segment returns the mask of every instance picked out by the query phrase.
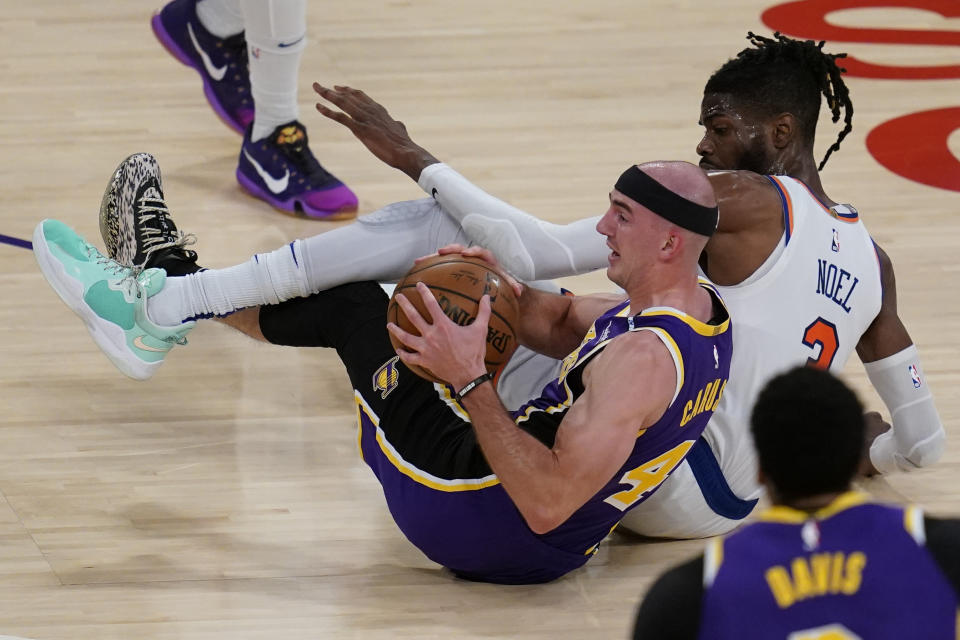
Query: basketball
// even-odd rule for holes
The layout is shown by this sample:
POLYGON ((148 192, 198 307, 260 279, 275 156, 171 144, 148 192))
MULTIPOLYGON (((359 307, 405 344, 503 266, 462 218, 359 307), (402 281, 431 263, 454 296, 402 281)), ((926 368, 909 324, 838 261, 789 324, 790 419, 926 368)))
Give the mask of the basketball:
MULTIPOLYGON (((432 292, 444 314, 457 324, 463 326, 471 324, 476 318, 480 300, 485 294, 490 296, 491 312, 486 342, 485 364, 488 372, 494 372, 509 359, 516 346, 515 326, 519 315, 519 303, 511 286, 484 259, 454 254, 432 256, 416 265, 397 285, 388 306, 388 320, 411 334, 420 335, 396 302, 396 295, 402 292, 429 323, 429 315, 416 287, 417 282, 423 282, 432 292)), ((434 382, 442 382, 428 370, 414 365, 408 365, 415 374, 434 382)), ((405 348, 391 333, 390 340, 395 348, 405 348)))

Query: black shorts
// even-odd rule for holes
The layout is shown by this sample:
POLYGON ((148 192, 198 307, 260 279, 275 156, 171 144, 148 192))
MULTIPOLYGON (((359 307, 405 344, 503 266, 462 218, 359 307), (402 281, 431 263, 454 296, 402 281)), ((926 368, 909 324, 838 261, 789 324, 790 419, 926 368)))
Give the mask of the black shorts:
POLYGON ((419 377, 398 360, 386 329, 387 295, 375 281, 344 285, 316 294, 260 308, 260 328, 267 341, 279 345, 335 348, 346 368, 353 387, 380 419, 380 426, 391 444, 406 461, 438 477, 447 479, 483 477, 492 473, 478 446, 471 424, 462 418, 462 411, 443 398, 453 395, 450 390, 419 377))

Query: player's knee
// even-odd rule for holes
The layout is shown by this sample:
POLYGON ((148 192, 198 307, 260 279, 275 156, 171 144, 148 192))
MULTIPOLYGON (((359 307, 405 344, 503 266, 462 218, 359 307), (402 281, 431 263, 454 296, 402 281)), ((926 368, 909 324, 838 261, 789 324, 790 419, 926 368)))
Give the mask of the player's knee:
POLYGON ((430 197, 416 200, 393 203, 375 211, 358 217, 357 222, 362 225, 370 227, 387 228, 407 228, 420 222, 428 222, 433 215, 444 215, 439 205, 430 197))

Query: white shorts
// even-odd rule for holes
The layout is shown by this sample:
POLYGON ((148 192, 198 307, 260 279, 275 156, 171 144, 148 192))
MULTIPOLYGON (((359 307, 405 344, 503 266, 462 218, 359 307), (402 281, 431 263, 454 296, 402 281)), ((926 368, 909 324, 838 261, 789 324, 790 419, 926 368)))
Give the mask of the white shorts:
POLYGON ((653 494, 628 512, 622 520, 620 526, 643 536, 687 539, 708 537, 726 533, 737 527, 744 520, 734 520, 718 515, 707 503, 690 467, 689 461, 684 460, 653 494))

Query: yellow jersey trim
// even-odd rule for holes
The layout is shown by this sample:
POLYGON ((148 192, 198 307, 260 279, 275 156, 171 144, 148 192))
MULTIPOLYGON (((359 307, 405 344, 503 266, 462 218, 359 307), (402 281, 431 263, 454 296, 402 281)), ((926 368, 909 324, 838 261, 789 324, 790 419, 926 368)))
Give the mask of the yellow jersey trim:
POLYGON ((418 483, 435 490, 447 492, 455 492, 479 490, 499 484, 499 480, 495 474, 491 474, 482 478, 470 479, 454 479, 450 480, 437 477, 405 461, 389 442, 379 425, 379 419, 359 393, 355 391, 355 399, 358 406, 358 419, 360 410, 366 415, 376 430, 375 437, 381 450, 390 463, 402 473, 418 483))
POLYGON ((442 383, 434 383, 434 387, 438 395, 459 418, 465 422, 472 423, 469 414, 457 400, 453 394, 450 386, 442 383))
POLYGON ((609 530, 607 533, 600 541, 593 545, 584 552, 584 555, 587 556, 594 554, 598 551, 600 545, 615 530, 620 523, 618 520, 609 530))
MULTIPOLYGON (((358 400, 356 403, 357 407, 357 445, 361 460, 366 461, 363 453, 362 444, 362 439, 363 431, 362 426, 361 411, 363 411, 362 406, 358 400)), ((355 391, 355 398, 359 398, 359 394, 355 391)), ((371 416, 371 422, 373 419, 371 416)))
POLYGON ((908 505, 904 510, 904 526, 907 531, 919 545, 924 546, 926 541, 925 534, 925 527, 923 510, 919 507, 914 505, 908 505))
POLYGON ((703 586, 707 588, 712 586, 723 560, 724 553, 723 551, 724 537, 718 537, 708 541, 704 554, 704 565, 703 586))
POLYGON ((811 514, 807 512, 783 505, 779 505, 769 508, 758 516, 758 521, 777 522, 791 524, 801 524, 813 518, 820 520, 825 519, 847 509, 869 502, 869 496, 865 493, 854 491, 850 491, 842 494, 828 505, 811 514))
POLYGON ((703 278, 698 278, 698 285, 713 292, 727 313, 727 319, 719 325, 711 325, 698 320, 686 313, 672 307, 652 307, 641 311, 638 315, 642 316, 665 315, 671 316, 680 320, 686 324, 697 333, 704 336, 711 337, 719 335, 727 331, 730 323, 729 314, 725 304, 714 286, 703 278))

